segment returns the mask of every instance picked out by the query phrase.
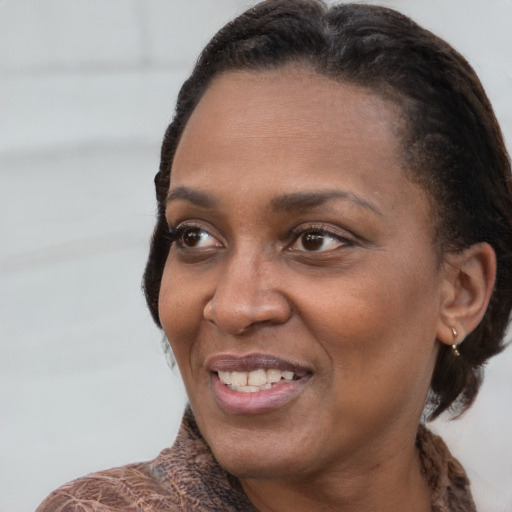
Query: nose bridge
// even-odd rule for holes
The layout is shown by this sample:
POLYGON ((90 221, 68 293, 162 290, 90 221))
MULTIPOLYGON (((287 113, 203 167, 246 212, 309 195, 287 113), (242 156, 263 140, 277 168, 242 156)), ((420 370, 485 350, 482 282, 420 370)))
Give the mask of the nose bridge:
POLYGON ((226 259, 219 274, 214 293, 205 309, 205 317, 217 325, 221 330, 233 334, 239 334, 245 332, 248 328, 261 323, 277 324, 285 322, 289 317, 291 309, 285 296, 277 286, 278 263, 263 251, 257 250, 249 244, 243 244, 231 253, 226 259))

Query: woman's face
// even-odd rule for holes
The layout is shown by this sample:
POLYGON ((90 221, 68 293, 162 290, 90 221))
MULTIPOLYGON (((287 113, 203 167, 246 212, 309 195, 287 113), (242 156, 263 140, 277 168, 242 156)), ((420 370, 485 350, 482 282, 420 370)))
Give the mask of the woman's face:
POLYGON ((190 118, 175 154, 167 208, 168 223, 176 232, 163 275, 159 303, 160 319, 175 354, 199 428, 222 466, 241 478, 275 478, 333 470, 341 463, 373 464, 381 457, 394 457, 395 442, 414 437, 434 366, 443 279, 442 268, 431 239, 433 230, 428 200, 423 190, 406 178, 401 167, 397 116, 392 106, 360 87, 338 83, 299 68, 260 72, 228 72, 214 80, 190 118))

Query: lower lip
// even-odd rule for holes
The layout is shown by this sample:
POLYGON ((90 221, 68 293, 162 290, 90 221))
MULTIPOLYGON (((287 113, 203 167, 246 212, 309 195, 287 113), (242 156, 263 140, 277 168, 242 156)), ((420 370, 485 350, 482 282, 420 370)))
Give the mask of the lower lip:
POLYGON ((217 373, 211 373, 211 387, 216 401, 222 410, 230 414, 259 414, 272 411, 286 405, 299 395, 304 389, 310 379, 310 375, 285 383, 276 384, 267 390, 252 392, 241 392, 230 389, 219 380, 217 373))

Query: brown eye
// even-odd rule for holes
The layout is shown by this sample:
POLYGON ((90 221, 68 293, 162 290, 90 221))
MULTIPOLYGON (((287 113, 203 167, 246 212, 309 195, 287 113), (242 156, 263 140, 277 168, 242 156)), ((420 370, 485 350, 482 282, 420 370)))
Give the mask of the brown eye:
POLYGON ((326 252, 346 246, 352 245, 350 239, 344 237, 339 234, 332 232, 328 230, 314 227, 310 227, 296 232, 296 239, 290 247, 291 250, 305 252, 326 252))
POLYGON ((308 251, 317 251, 322 248, 324 240, 324 234, 320 232, 310 232, 304 233, 301 237, 301 242, 304 249, 308 251))
POLYGON ((194 247, 200 243, 202 235, 202 230, 193 229, 189 229, 184 232, 181 237, 181 243, 188 247, 194 247))
POLYGON ((187 249, 204 248, 217 247, 221 245, 212 235, 205 230, 199 227, 190 227, 184 226, 176 230, 176 241, 178 246, 187 249))

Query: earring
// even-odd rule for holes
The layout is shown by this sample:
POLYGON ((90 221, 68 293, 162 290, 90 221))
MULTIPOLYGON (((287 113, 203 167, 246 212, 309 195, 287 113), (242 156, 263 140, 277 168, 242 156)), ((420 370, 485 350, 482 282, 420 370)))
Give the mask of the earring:
MULTIPOLYGON (((454 355, 457 357, 459 357, 460 356, 460 352, 459 352, 457 343, 453 343, 451 347, 454 355)), ((455 327, 451 327, 452 333, 453 333, 454 341, 456 341, 458 336, 458 333, 455 327)))

